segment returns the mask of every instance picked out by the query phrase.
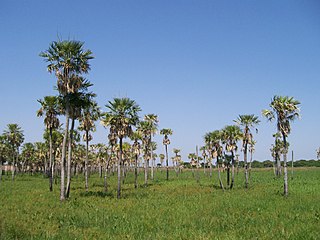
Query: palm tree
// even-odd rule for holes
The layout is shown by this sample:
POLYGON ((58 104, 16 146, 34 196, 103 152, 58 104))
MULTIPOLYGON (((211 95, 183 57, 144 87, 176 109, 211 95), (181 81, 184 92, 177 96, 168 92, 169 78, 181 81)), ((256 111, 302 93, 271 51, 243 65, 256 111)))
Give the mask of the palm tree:
POLYGON ((283 154, 284 166, 284 195, 287 196, 288 194, 288 189, 287 166, 287 153, 288 151, 287 138, 291 131, 290 121, 293 121, 300 116, 299 113, 299 108, 300 102, 296 100, 292 97, 284 96, 274 96, 270 104, 271 110, 263 110, 262 113, 269 121, 271 121, 277 118, 277 130, 281 133, 285 150, 283 154))
MULTIPOLYGON (((152 142, 152 138, 155 134, 156 133, 159 120, 158 121, 158 116, 154 114, 148 114, 144 116, 144 120, 150 123, 151 125, 150 142, 152 142)), ((149 146, 151 147, 150 152, 150 158, 152 163, 151 164, 151 180, 155 179, 154 178, 154 168, 153 153, 154 149, 152 148, 152 144, 149 146)))
MULTIPOLYGON (((232 177, 231 182, 230 189, 232 189, 234 184, 234 174, 235 156, 235 152, 237 149, 237 143, 243 136, 243 134, 239 126, 235 125, 229 125, 222 129, 222 142, 224 143, 226 147, 226 151, 231 153, 230 159, 231 163, 232 171, 232 177)), ((228 176, 230 171, 228 168, 228 169, 228 176)), ((228 160, 228 166, 230 165, 228 160)), ((227 160, 229 159, 227 155, 227 160)))
MULTIPOLYGON (((243 140, 242 138, 243 143, 242 147, 243 147, 244 156, 245 174, 245 188, 248 188, 248 184, 249 180, 248 175, 248 163, 247 159, 248 149, 248 145, 252 142, 253 138, 251 131, 251 128, 253 128, 260 123, 260 121, 257 116, 253 115, 239 115, 237 119, 233 121, 235 122, 240 126, 243 128, 243 140)), ((257 128, 256 131, 257 133, 257 128)))
POLYGON ((216 164, 217 164, 218 172, 218 177, 220 185, 221 188, 224 189, 223 183, 221 177, 221 169, 220 169, 222 162, 222 147, 220 144, 222 133, 222 132, 218 130, 214 130, 216 131, 206 133, 204 137, 204 138, 206 149, 208 152, 208 157, 210 160, 210 165, 212 165, 211 160, 215 158, 217 159, 216 164))
POLYGON ((84 73, 88 73, 90 69, 89 60, 93 58, 91 50, 84 50, 83 47, 84 43, 77 41, 66 41, 53 41, 50 46, 46 51, 40 53, 40 56, 44 58, 47 63, 48 61, 47 70, 51 73, 55 73, 57 80, 57 88, 60 95, 64 98, 65 102, 65 115, 66 119, 64 137, 63 139, 60 168, 61 166, 61 175, 60 198, 61 201, 65 200, 65 170, 66 146, 68 135, 69 128, 70 108, 70 100, 71 94, 76 93, 81 86, 81 82, 79 80, 79 76, 84 73))
POLYGON ((22 163, 22 167, 21 169, 23 173, 24 173, 26 169, 26 165, 28 165, 33 162, 34 157, 35 153, 35 147, 33 143, 27 142, 29 143, 25 143, 22 147, 21 157, 22 163))
POLYGON ((24 140, 24 135, 22 130, 20 129, 22 128, 17 125, 19 124, 8 124, 6 130, 4 130, 4 135, 6 136, 6 140, 8 143, 10 152, 12 155, 12 181, 14 181, 15 171, 15 165, 18 160, 19 151, 19 147, 20 147, 24 140))
POLYGON ((100 116, 100 109, 95 101, 88 101, 88 104, 86 104, 80 117, 80 123, 79 130, 84 131, 83 139, 85 140, 86 144, 86 149, 85 170, 85 186, 87 192, 88 190, 88 161, 89 143, 92 139, 92 135, 90 134, 91 130, 93 132, 96 130, 94 122, 98 120, 100 116))
POLYGON ((139 131, 136 131, 132 133, 131 138, 134 142, 132 145, 132 151, 135 157, 134 167, 135 177, 135 188, 139 187, 138 186, 138 174, 137 170, 138 164, 138 160, 140 153, 141 148, 141 144, 139 142, 142 138, 142 137, 139 131))
POLYGON ((160 155, 159 153, 159 156, 161 167, 162 168, 165 157, 165 155, 161 153, 160 155))
POLYGON ((169 140, 168 136, 173 134, 173 132, 171 129, 167 128, 164 128, 166 129, 161 129, 160 134, 163 135, 164 135, 163 144, 165 146, 166 158, 166 180, 169 180, 169 174, 168 157, 168 146, 170 143, 170 138, 169 140))
POLYGON ((144 153, 143 157, 145 161, 144 167, 145 169, 145 181, 144 185, 147 186, 148 180, 148 175, 149 161, 151 158, 152 151, 150 150, 152 149, 151 144, 151 140, 152 132, 156 131, 155 130, 152 123, 149 121, 140 121, 138 126, 137 129, 140 134, 142 138, 143 148, 143 153, 144 153))
POLYGON ((37 111, 37 116, 39 117, 45 115, 44 122, 46 128, 49 132, 49 170, 50 168, 49 175, 49 190, 52 191, 53 189, 53 176, 54 168, 53 170, 54 163, 53 165, 52 142, 52 138, 53 130, 59 128, 60 123, 58 118, 59 112, 59 101, 58 97, 54 96, 45 96, 43 100, 41 99, 37 101, 41 104, 41 108, 37 111))
POLYGON ((114 98, 114 101, 109 101, 106 107, 110 110, 104 114, 102 120, 102 124, 105 126, 109 126, 114 132, 119 139, 119 143, 120 151, 118 161, 118 181, 117 198, 119 199, 121 196, 121 173, 122 157, 123 151, 122 147, 123 143, 123 138, 132 135, 132 126, 136 126, 139 120, 138 114, 141 110, 139 106, 135 101, 128 98, 114 98))
POLYGON ((174 165, 173 163, 176 173, 177 177, 179 172, 180 166, 179 166, 181 159, 181 155, 179 154, 181 150, 182 149, 178 149, 174 148, 173 151, 173 153, 176 155, 172 158, 173 160, 174 165))
POLYGON ((4 135, 0 135, 0 182, 1 184, 2 176, 2 164, 4 161, 4 160, 8 158, 9 148, 8 144, 6 140, 6 136, 4 135))

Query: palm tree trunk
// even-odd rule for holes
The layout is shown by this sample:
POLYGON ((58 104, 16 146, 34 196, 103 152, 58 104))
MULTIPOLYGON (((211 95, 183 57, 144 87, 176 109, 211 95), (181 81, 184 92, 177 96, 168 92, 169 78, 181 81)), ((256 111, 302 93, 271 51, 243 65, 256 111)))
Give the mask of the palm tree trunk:
POLYGON ((147 186, 148 182, 148 174, 149 160, 147 159, 145 159, 145 175, 144 173, 145 177, 145 180, 144 185, 147 186))
POLYGON ((138 162, 138 156, 139 155, 135 154, 135 188, 139 187, 138 186, 138 178, 137 180, 138 176, 137 166, 138 162))
MULTIPOLYGON (((104 192, 106 193, 108 189, 107 180, 108 167, 108 163, 110 159, 107 159, 107 161, 105 165, 104 178, 104 192)), ((110 156, 109 158, 111 158, 110 156)))
POLYGON ((68 134, 69 126, 69 108, 67 103, 66 112, 66 123, 64 135, 62 146, 61 160, 60 165, 60 174, 61 178, 60 187, 60 201, 64 201, 65 199, 65 164, 66 150, 66 146, 68 134))
POLYGON ((120 153, 118 159, 118 164, 117 168, 118 174, 118 183, 117 194, 117 198, 120 199, 121 195, 121 172, 122 156, 122 137, 120 137, 119 141, 120 149, 120 153))
POLYGON ((230 189, 232 189, 234 184, 235 170, 235 165, 234 167, 235 163, 234 158, 234 154, 232 150, 232 177, 231 182, 230 189))
POLYGON ((52 128, 50 128, 49 131, 49 172, 50 170, 49 177, 49 189, 51 193, 53 190, 53 169, 52 171, 53 167, 51 166, 53 166, 52 155, 52 128))
POLYGON ((88 158, 89 146, 88 135, 88 131, 86 131, 86 151, 85 166, 85 187, 87 193, 88 191, 88 158))
POLYGON ((2 180, 2 170, 3 172, 2 165, 2 157, 0 157, 0 184, 2 180))
POLYGON ((18 161, 18 157, 19 151, 18 148, 14 154, 15 156, 13 158, 12 173, 12 181, 14 181, 15 177, 15 176, 16 167, 15 166, 18 161))
POLYGON ((153 157, 153 152, 152 141, 152 137, 150 134, 150 149, 151 153, 150 151, 151 163, 151 180, 155 179, 154 178, 154 172, 153 157))
POLYGON ((248 174, 248 170, 247 155, 247 141, 245 142, 244 153, 244 157, 245 173, 245 188, 248 188, 248 181, 249 183, 248 174))
POLYGON ((69 198, 70 193, 71 181, 71 167, 72 151, 73 133, 74 129, 75 119, 72 119, 72 122, 70 132, 70 136, 68 142, 68 151, 67 168, 67 181, 66 194, 66 198, 69 198))
POLYGON ((283 133, 284 150, 285 149, 283 156, 284 162, 284 196, 287 197, 288 195, 288 184, 287 167, 287 146, 286 137, 283 133))
POLYGON ((166 180, 169 180, 169 173, 168 158, 168 152, 167 145, 165 145, 166 157, 166 180))
POLYGON ((225 190, 224 189, 223 183, 221 177, 221 172, 220 165, 217 157, 217 162, 218 172, 218 176, 221 189, 225 190))
POLYGON ((211 179, 212 177, 212 162, 210 157, 209 161, 210 160, 209 162, 210 166, 209 165, 210 169, 210 171, 209 175, 211 179))

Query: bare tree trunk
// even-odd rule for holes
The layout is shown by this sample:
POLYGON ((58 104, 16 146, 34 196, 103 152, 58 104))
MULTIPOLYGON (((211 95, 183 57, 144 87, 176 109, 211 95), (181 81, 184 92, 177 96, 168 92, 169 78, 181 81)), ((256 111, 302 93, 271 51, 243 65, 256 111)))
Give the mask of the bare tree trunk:
MULTIPOLYGON (((86 150, 85 165, 85 187, 87 193, 88 191, 88 158, 89 146, 89 142, 87 137, 86 139, 86 150)), ((88 136, 88 131, 86 131, 86 136, 88 136)))
POLYGON ((292 168, 291 175, 291 179, 293 179, 294 167, 293 161, 294 157, 293 152, 292 150, 292 159, 291 164, 292 162, 291 170, 292 168))
POLYGON ((244 145, 245 145, 244 150, 244 157, 245 173, 245 188, 248 188, 249 181, 248 170, 247 154, 247 140, 244 145))
POLYGON ((49 170, 50 168, 49 177, 49 189, 51 193, 53 190, 53 173, 52 168, 53 164, 52 155, 52 128, 50 128, 49 131, 49 170))
POLYGON ((221 189, 225 190, 224 189, 223 183, 221 177, 221 172, 220 165, 217 157, 217 162, 218 172, 218 176, 221 189))
POLYGON ((67 168, 67 181, 66 194, 66 198, 69 198, 70 193, 71 181, 71 169, 72 151, 73 133, 74 129, 75 119, 72 119, 72 122, 70 132, 70 136, 68 142, 68 151, 67 168))
POLYGON ((60 166, 60 174, 61 178, 60 187, 60 201, 64 201, 65 199, 65 164, 66 150, 66 146, 68 134, 69 126, 69 108, 67 105, 66 110, 66 123, 64 135, 62 147, 61 159, 60 166))
POLYGON ((144 185, 147 186, 148 182, 148 174, 149 160, 145 159, 145 180, 144 185))
POLYGON ((284 194, 286 198, 288 195, 288 184, 287 167, 287 144, 285 135, 283 133, 283 138, 284 146, 285 150, 283 155, 284 163, 284 194))
POLYGON ((118 160, 118 167, 117 165, 118 173, 118 183, 117 194, 117 198, 120 199, 121 197, 121 172, 122 156, 122 139, 121 137, 119 142, 120 148, 120 152, 118 160))
POLYGON ((153 157, 153 150, 152 141, 152 137, 150 134, 150 149, 151 153, 150 151, 151 163, 151 180, 154 180, 154 172, 153 157))
POLYGON ((137 166, 138 162, 138 156, 139 155, 135 154, 135 171, 134 169, 135 173, 135 188, 138 188, 138 178, 137 180, 138 176, 137 166))
POLYGON ((168 158, 168 149, 167 145, 165 145, 166 159, 166 180, 169 180, 169 173, 168 158))
POLYGON ((231 182, 230 189, 232 189, 234 184, 235 170, 235 166, 234 155, 233 151, 231 152, 232 156, 232 177, 231 182))

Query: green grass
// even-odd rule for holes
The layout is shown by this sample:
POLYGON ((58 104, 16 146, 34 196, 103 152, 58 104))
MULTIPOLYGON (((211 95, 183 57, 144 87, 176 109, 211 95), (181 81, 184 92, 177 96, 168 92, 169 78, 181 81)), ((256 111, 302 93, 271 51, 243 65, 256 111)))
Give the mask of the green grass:
MULTIPOLYGON (((116 200, 116 175, 109 178, 109 192, 105 194, 103 190, 103 180, 96 175, 91 176, 89 180, 90 185, 88 194, 84 189, 84 177, 73 178, 70 200, 63 203, 59 203, 59 185, 54 185, 54 192, 48 192, 48 180, 40 176, 17 176, 16 181, 12 183, 9 176, 5 176, 0 185, 0 239, 319 239, 320 227, 320 168, 299 169, 294 174, 294 179, 289 181, 289 197, 282 197, 283 185, 283 179, 273 179, 272 170, 251 171, 250 189, 245 191, 243 171, 236 176, 235 189, 223 191, 218 188, 216 171, 212 179, 200 172, 200 184, 193 178, 191 172, 184 172, 178 179, 172 171, 169 182, 165 180, 165 172, 157 171, 155 180, 146 188, 142 186, 135 190, 131 173, 123 186, 122 199, 116 200)), ((143 183, 142 171, 138 182, 143 183)))

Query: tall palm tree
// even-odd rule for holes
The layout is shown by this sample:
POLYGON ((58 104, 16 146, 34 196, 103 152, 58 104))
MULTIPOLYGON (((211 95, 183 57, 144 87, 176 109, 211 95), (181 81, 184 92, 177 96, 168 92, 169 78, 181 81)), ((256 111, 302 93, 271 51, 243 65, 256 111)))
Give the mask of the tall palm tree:
MULTIPOLYGON (((260 121, 257 116, 253 115, 239 115, 237 119, 233 121, 235 122, 240 126, 243 128, 243 140, 242 138, 243 144, 242 146, 244 154, 245 175, 245 188, 248 188, 249 181, 248 174, 248 161, 247 157, 248 151, 248 145, 252 142, 253 138, 252 131, 251 133, 251 128, 253 128, 260 123, 260 121)), ((256 131, 257 133, 257 128, 256 131)))
POLYGON ((66 41, 54 41, 50 44, 49 48, 45 51, 40 53, 40 56, 44 58, 47 63, 48 61, 47 70, 51 73, 55 73, 57 80, 57 88, 60 94, 65 100, 65 115, 66 119, 64 137, 62 146, 61 161, 60 165, 61 171, 60 200, 63 201, 65 200, 65 169, 66 147, 68 135, 69 128, 70 108, 70 95, 77 92, 81 85, 79 81, 79 75, 89 72, 90 68, 89 60, 93 59, 92 52, 89 50, 84 50, 83 48, 84 42, 64 40, 66 41))
POLYGON ((135 101, 128 98, 114 98, 113 101, 109 101, 106 107, 110 110, 104 114, 102 120, 102 124, 105 126, 110 126, 113 130, 119 140, 119 144, 120 150, 118 161, 118 181, 117 198, 119 199, 121 196, 121 173, 122 157, 123 151, 122 147, 123 143, 123 138, 132 135, 132 126, 136 126, 139 121, 139 117, 138 114, 141 110, 139 106, 135 101))
POLYGON ((49 185, 49 190, 52 191, 53 189, 53 171, 54 173, 53 165, 54 167, 53 161, 53 157, 52 150, 53 152, 52 141, 52 135, 54 130, 59 128, 60 124, 58 117, 59 113, 60 115, 59 108, 59 101, 58 97, 54 96, 45 96, 43 100, 41 99, 37 101, 41 104, 41 108, 37 111, 37 116, 40 117, 44 115, 45 115, 44 122, 46 128, 49 132, 49 185))
POLYGON ((19 124, 8 124, 7 127, 8 128, 4 130, 4 135, 6 136, 6 140, 8 143, 12 157, 12 181, 14 181, 15 173, 15 165, 18 160, 19 151, 19 147, 20 147, 24 140, 24 136, 23 131, 18 125, 19 124))
MULTIPOLYGON (((152 137, 156 134, 159 120, 158 121, 158 116, 154 114, 148 114, 144 116, 144 120, 150 123, 151 125, 150 142, 152 142, 152 137)), ((150 151, 151 167, 151 180, 155 179, 154 178, 154 168, 153 153, 154 149, 152 148, 152 144, 149 146, 151 147, 150 151)))
POLYGON ((168 157, 168 146, 170 143, 170 138, 169 140, 168 136, 173 134, 173 131, 172 130, 168 128, 163 128, 165 129, 161 129, 160 134, 163 135, 164 135, 163 144, 165 146, 166 158, 166 180, 169 180, 169 174, 168 157))
POLYGON ((95 121, 99 120, 100 114, 100 109, 95 101, 90 101, 89 99, 88 104, 85 105, 81 115, 80 118, 80 123, 79 130, 84 131, 83 139, 85 140, 86 144, 86 149, 85 170, 85 186, 87 192, 88 190, 88 162, 89 142, 92 140, 92 136, 90 132, 94 132, 96 130, 95 125, 95 121))
POLYGON ((243 136, 243 134, 239 126, 235 125, 229 125, 222 129, 222 140, 225 145, 226 149, 226 151, 231 153, 230 159, 231 161, 232 173, 232 177, 231 182, 230 189, 232 189, 234 184, 234 178, 235 172, 234 174, 235 160, 235 152, 237 149, 237 143, 243 136))
POLYGON ((262 110, 262 114, 270 121, 277 119, 277 130, 281 133, 285 150, 283 154, 284 166, 284 195, 287 196, 288 194, 288 188, 287 167, 287 153, 288 149, 287 142, 287 138, 291 131, 290 123, 296 119, 300 116, 299 112, 299 108, 300 102, 292 97, 284 96, 274 96, 270 104, 271 110, 262 110))

